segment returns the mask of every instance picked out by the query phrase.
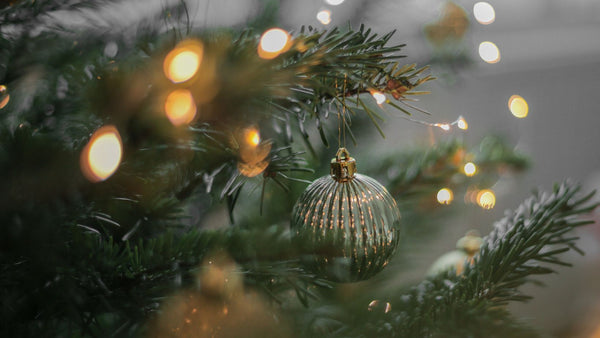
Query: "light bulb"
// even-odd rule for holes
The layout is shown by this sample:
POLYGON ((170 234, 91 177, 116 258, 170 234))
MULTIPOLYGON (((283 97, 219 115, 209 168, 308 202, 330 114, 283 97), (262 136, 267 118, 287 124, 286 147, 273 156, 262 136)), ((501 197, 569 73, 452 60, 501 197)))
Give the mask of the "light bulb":
POLYGON ((493 23, 495 20, 495 11, 492 5, 486 2, 476 2, 473 7, 473 13, 476 20, 481 24, 485 25, 493 23))
POLYGON ((453 191, 447 188, 443 188, 438 191, 437 195, 437 199, 440 204, 446 204, 446 205, 450 204, 453 200, 453 191))
POLYGON ((475 175, 477 171, 477 168, 475 164, 471 162, 469 162, 464 165, 464 171, 465 175, 470 177, 475 175))
POLYGON ((318 21, 322 24, 324 25, 328 25, 332 20, 331 15, 331 11, 330 11, 326 9, 319 11, 316 16, 318 21))
POLYGON ((192 93, 188 90, 184 89, 179 89, 170 93, 165 100, 165 106, 164 106, 166 115, 173 125, 177 126, 189 123, 193 120, 196 115, 197 109, 192 93))
POLYGON ((440 128, 445 131, 449 131, 450 129, 450 125, 448 124, 436 124, 434 125, 440 128))
POLYGON ((255 147, 260 143, 260 136, 259 132, 256 128, 252 127, 247 129, 245 137, 245 140, 248 145, 255 147))
POLYGON ((105 180, 113 174, 117 169, 121 161, 122 153, 122 145, 120 136, 117 130, 114 126, 110 125, 101 128, 94 133, 87 145, 83 149, 81 157, 81 166, 84 176, 89 180, 93 182, 97 182, 105 180))
POLYGON ((334 6, 342 4, 345 0, 325 0, 326 3, 330 5, 334 6))
POLYGON ((463 130, 467 130, 468 128, 468 124, 465 119, 461 116, 460 116, 457 122, 458 129, 459 128, 463 130))
POLYGON ((528 110, 529 110, 527 101, 522 97, 518 95, 513 95, 509 98, 508 105, 510 110, 513 115, 518 118, 525 118, 528 114, 528 110))
POLYGON ((201 42, 189 40, 180 43, 177 47, 167 54, 164 61, 163 68, 166 77, 174 83, 179 83, 184 82, 192 78, 198 71, 200 67, 203 55, 203 46, 201 42))
POLYGON ((488 189, 484 189, 479 192, 477 196, 477 204, 484 209, 489 209, 487 210, 494 208, 496 200, 496 199, 495 195, 493 191, 488 189))
POLYGON ((387 100, 386 96, 382 93, 378 91, 373 91, 371 94, 376 101, 377 104, 379 105, 383 104, 387 100))
POLYGON ((500 52, 497 46, 493 43, 489 41, 485 41, 479 44, 479 54, 482 59, 483 60, 488 63, 492 64, 496 63, 500 61, 500 52))
POLYGON ((290 37, 288 33, 284 30, 279 28, 273 28, 264 32, 261 37, 258 48, 258 54, 260 58, 267 59, 271 59, 286 51, 289 46, 290 37))

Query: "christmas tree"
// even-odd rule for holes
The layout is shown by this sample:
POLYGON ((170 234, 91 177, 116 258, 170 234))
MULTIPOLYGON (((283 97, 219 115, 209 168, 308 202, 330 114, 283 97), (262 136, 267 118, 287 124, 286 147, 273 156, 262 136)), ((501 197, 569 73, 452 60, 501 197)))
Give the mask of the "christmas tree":
MULTIPOLYGON (((190 19, 190 5, 182 1, 147 10, 129 25, 109 21, 118 18, 110 1, 97 2, 46 0, 6 3, 0 12, 0 202, 1 333, 5 336, 191 336, 195 337, 434 336, 531 336, 537 333, 507 310, 507 304, 530 299, 521 287, 569 262, 560 258, 567 250, 582 253, 572 229, 592 223, 584 216, 596 207, 592 193, 581 193, 579 185, 566 181, 528 198, 495 223, 491 232, 482 236, 472 231, 458 241, 458 249, 440 258, 418 282, 395 282, 394 277, 408 269, 410 248, 438 232, 437 220, 460 211, 445 206, 464 194, 466 205, 494 208, 495 196, 491 188, 499 178, 526 170, 530 161, 502 138, 488 137, 471 145, 457 137, 419 147, 390 145, 386 156, 374 151, 363 135, 374 131, 385 137, 387 116, 403 116, 410 125, 461 134, 469 125, 461 115, 453 122, 427 122, 436 116, 420 108, 415 97, 428 93, 426 85, 436 79, 428 67, 403 62, 404 46, 391 42, 394 32, 380 35, 364 26, 329 28, 331 10, 318 12, 323 28, 279 29, 276 22, 277 2, 265 2, 244 26, 209 27, 190 19)), ((466 24, 459 7, 449 6, 441 19, 424 30, 438 52, 432 62, 464 64, 464 57, 449 58, 447 40, 459 41, 466 24)), ((522 114, 528 104, 517 96, 510 108, 522 114)))

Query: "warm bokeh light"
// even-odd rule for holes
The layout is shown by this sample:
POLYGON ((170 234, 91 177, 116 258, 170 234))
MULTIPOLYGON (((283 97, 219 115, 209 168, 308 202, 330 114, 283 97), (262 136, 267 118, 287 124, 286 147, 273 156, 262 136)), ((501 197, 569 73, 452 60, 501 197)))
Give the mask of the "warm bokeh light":
POLYGON ((477 171, 477 168, 475 164, 471 162, 469 162, 464 165, 464 171, 465 175, 470 177, 475 175, 477 171))
POLYGON ((117 169, 121 161, 122 155, 122 145, 120 136, 117 130, 114 126, 110 125, 101 128, 94 133, 82 152, 81 159, 81 166, 84 176, 92 182, 97 182, 105 180, 113 174, 117 169))
POLYGON ((177 126, 191 122, 196 115, 197 108, 191 92, 185 89, 179 89, 170 93, 166 98, 164 107, 166 115, 173 125, 177 126))
POLYGON ((495 195, 493 191, 488 189, 480 190, 477 196, 477 204, 484 209, 490 209, 494 208, 496 200, 496 199, 495 195))
POLYGON ((473 7, 473 13, 476 20, 481 24, 485 25, 493 23, 495 20, 495 11, 492 5, 486 2, 476 2, 473 7))
POLYGON ((290 36, 286 31, 279 28, 272 28, 263 33, 260 39, 258 50, 259 57, 266 59, 271 59, 286 51, 289 47, 290 43, 290 36))
POLYGON ((330 5, 334 6, 342 4, 345 0, 325 0, 326 3, 330 5))
POLYGON ((437 200, 440 204, 444 204, 448 205, 452 202, 454 197, 453 194, 452 190, 451 190, 447 188, 443 188, 438 191, 437 196, 437 200))
POLYGON ((508 106, 511 112, 515 117, 520 118, 524 118, 528 115, 528 111, 529 109, 527 101, 522 97, 518 95, 513 95, 509 98, 508 105, 508 106))
POLYGON ((258 129, 251 127, 246 130, 245 136, 245 140, 248 145, 256 147, 260 142, 260 135, 258 129))
POLYGON ((382 93, 378 91, 373 91, 371 94, 376 101, 376 103, 380 105, 384 103, 387 99, 385 95, 382 93))
POLYGON ((0 109, 4 108, 8 103, 10 99, 10 96, 7 91, 7 87, 3 85, 0 85, 0 109))
POLYGON ((181 43, 166 56, 164 61, 163 68, 165 74, 168 79, 175 83, 180 83, 191 79, 198 71, 202 62, 203 52, 203 46, 201 42, 188 40, 181 43))
POLYGON ((468 128, 468 124, 465 119, 464 119, 461 115, 457 121, 457 127, 463 130, 467 130, 468 128))
POLYGON ((332 20, 331 15, 331 11, 326 9, 319 11, 316 16, 317 20, 322 24, 324 25, 328 25, 332 20))
POLYGON ((436 124, 435 126, 439 127, 440 128, 445 131, 449 131, 450 129, 450 125, 448 124, 436 124))
POLYGON ((497 46, 493 43, 489 41, 483 41, 479 46, 479 54, 482 59, 483 60, 488 63, 492 64, 496 63, 500 61, 500 52, 497 46))

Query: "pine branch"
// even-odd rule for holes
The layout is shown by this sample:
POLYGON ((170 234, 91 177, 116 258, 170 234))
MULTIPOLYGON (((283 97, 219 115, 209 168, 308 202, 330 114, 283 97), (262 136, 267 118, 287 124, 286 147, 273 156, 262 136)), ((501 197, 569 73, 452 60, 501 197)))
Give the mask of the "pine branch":
POLYGON ((387 318, 368 328, 387 327, 400 336, 413 336, 436 335, 458 332, 463 332, 477 328, 479 324, 495 317, 497 323, 508 323, 501 318, 510 318, 503 306, 512 301, 525 301, 530 298, 518 290, 532 276, 553 273, 552 265, 562 265, 569 264, 559 259, 559 254, 572 250, 580 252, 575 243, 577 238, 566 234, 577 227, 593 223, 592 221, 578 220, 577 216, 586 214, 599 205, 588 203, 594 193, 581 197, 576 197, 579 187, 564 183, 555 187, 552 194, 536 194, 527 200, 517 209, 495 224, 494 230, 487 236, 479 254, 472 265, 466 267, 463 273, 457 276, 454 271, 442 274, 425 281, 406 294, 392 301, 394 308, 387 318))
POLYGON ((442 187, 448 187, 454 189, 466 188, 467 184, 483 188, 487 188, 497 181, 501 173, 508 171, 519 172, 528 168, 529 160, 523 155, 511 148, 503 139, 498 137, 488 136, 469 151, 462 142, 455 140, 447 142, 438 142, 435 146, 424 149, 417 149, 399 154, 391 154, 377 161, 377 165, 367 169, 372 175, 380 179, 393 195, 399 197, 400 203, 404 200, 414 201, 421 196, 430 196, 442 187), (464 163, 471 161, 477 165, 477 174, 472 177, 465 177, 463 170, 464 163))

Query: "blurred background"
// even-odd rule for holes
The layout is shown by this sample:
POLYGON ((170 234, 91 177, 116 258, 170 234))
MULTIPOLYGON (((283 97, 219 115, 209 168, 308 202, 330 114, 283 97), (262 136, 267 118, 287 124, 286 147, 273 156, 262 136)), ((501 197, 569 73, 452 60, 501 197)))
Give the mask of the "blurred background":
MULTIPOLYGON (((187 0, 190 21, 201 27, 240 27, 267 8, 275 8, 278 26, 296 32, 304 25, 322 28, 365 25, 382 34, 396 29, 392 43, 405 43, 406 63, 431 64, 431 73, 439 79, 425 84, 431 95, 421 96, 417 105, 432 114, 413 117, 428 123, 451 123, 462 115, 470 126, 467 131, 453 129, 449 131, 408 120, 396 112, 388 112, 384 126, 385 139, 375 134, 360 137, 353 154, 357 159, 368 158, 374 161, 381 155, 411 147, 433 145, 438 140, 461 137, 471 148, 488 135, 499 135, 531 159, 532 168, 523 175, 502 177, 493 188, 496 195, 495 207, 487 211, 474 205, 462 208, 456 217, 435 220, 440 230, 424 247, 417 247, 407 258, 412 260, 413 271, 398 279, 421 280, 437 257, 454 248, 456 241, 470 229, 477 229, 483 234, 487 233, 495 220, 501 218, 505 209, 514 208, 536 188, 550 189, 553 183, 569 178, 582 183, 586 191, 600 187, 600 0, 492 0, 488 2, 429 0, 298 0, 265 1, 257 0, 187 0)), ((572 253, 566 259, 575 267, 560 269, 559 273, 544 279, 545 288, 531 286, 525 291, 536 298, 529 303, 512 305, 513 313, 534 326, 544 335, 567 337, 600 337, 600 224, 579 230, 580 244, 586 255, 582 256, 572 253)), ((110 22, 92 22, 121 30, 132 20, 132 12, 140 15, 161 9, 165 2, 140 0, 135 9, 122 10, 117 4, 106 8, 110 22)), ((91 23, 65 17, 65 13, 55 13, 53 19, 79 26, 91 23)), ((462 203, 462 197, 456 196, 455 203, 462 203)), ((600 213, 592 216, 600 221, 600 213)))

